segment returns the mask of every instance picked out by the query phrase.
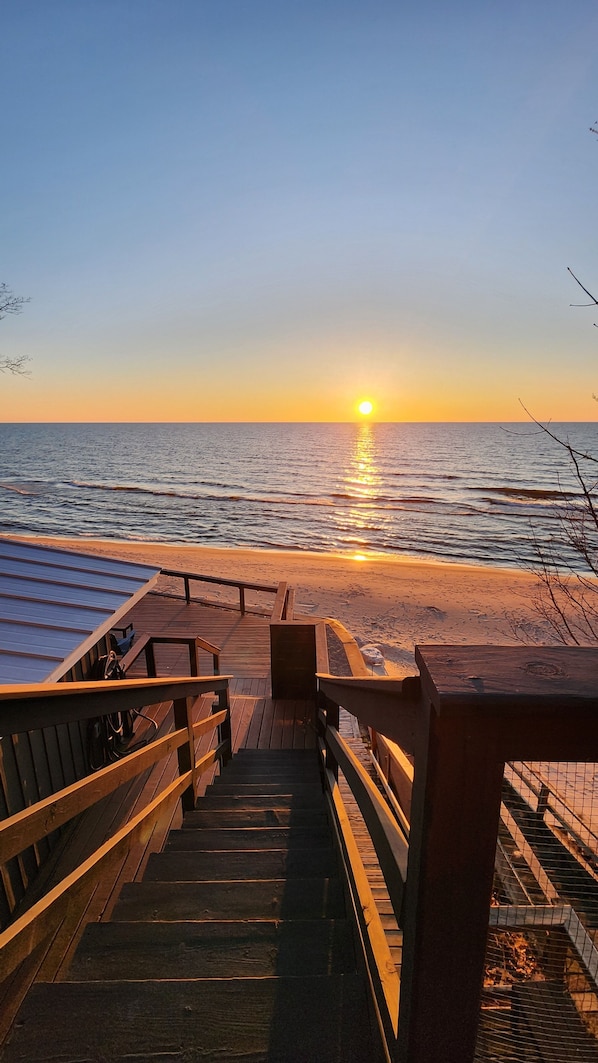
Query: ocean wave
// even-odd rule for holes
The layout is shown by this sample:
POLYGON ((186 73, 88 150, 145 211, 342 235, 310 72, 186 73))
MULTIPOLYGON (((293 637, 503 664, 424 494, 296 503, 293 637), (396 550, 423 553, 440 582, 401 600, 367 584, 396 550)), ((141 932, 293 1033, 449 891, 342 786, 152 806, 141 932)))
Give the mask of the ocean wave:
POLYGON ((261 505, 301 505, 330 507, 335 504, 328 498, 316 498, 308 496, 284 495, 277 497, 244 493, 232 493, 228 492, 220 494, 214 493, 179 490, 128 484, 114 484, 80 481, 67 481, 68 486, 91 491, 118 493, 128 493, 153 497, 175 498, 180 501, 224 502, 244 502, 261 505))
POLYGON ((8 484, 3 482, 4 483, 0 483, 0 488, 5 490, 25 497, 30 496, 35 496, 36 492, 30 489, 27 489, 21 486, 16 485, 12 484, 8 484))
POLYGON ((182 501, 223 502, 241 502, 250 504, 280 506, 310 506, 330 508, 343 503, 375 509, 399 509, 406 506, 419 505, 434 506, 443 504, 442 500, 427 495, 399 497, 381 494, 371 495, 365 493, 333 492, 327 497, 317 497, 295 493, 282 492, 276 496, 251 493, 236 493, 227 492, 219 493, 181 490, 143 485, 123 484, 72 480, 67 482, 68 486, 90 491, 118 493, 128 493, 153 497, 173 498, 182 501))
MULTIPOLYGON (((498 495, 511 499, 526 501, 551 501, 570 500, 581 496, 577 493, 572 491, 549 489, 514 487, 505 486, 491 488, 492 495, 498 495)), ((469 486, 466 490, 473 492, 479 489, 469 486)), ((497 500, 493 497, 483 499, 490 502, 497 500)), ((484 490, 488 490, 487 486, 484 490)))
MULTIPOLYGON (((530 442, 524 452, 492 425, 400 425, 375 426, 366 435, 352 425, 305 426, 233 425, 68 426, 42 425, 0 426, 0 484, 2 528, 9 533, 15 530, 140 541, 208 543, 287 550, 346 551, 350 543, 369 553, 403 553, 439 559, 514 564, 529 553, 534 536, 545 542, 557 533, 566 504, 577 504, 576 482, 564 478, 565 495, 560 490, 555 460, 530 442)), ((581 449, 591 448, 596 426, 569 426, 581 449)))

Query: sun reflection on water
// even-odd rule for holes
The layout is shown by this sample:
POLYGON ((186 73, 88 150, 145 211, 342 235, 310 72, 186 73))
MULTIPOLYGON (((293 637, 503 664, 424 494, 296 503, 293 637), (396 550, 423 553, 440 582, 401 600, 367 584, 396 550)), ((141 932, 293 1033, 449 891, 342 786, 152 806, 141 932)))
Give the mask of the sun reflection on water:
MULTIPOLYGON (((348 503, 342 514, 348 542, 352 542, 357 548, 370 542, 367 529, 371 519, 370 512, 378 497, 381 480, 377 464, 375 426, 365 422, 355 425, 355 435, 351 454, 344 476, 344 490, 348 499, 348 503)), ((357 552, 351 556, 355 561, 366 561, 368 556, 361 552, 357 552)))

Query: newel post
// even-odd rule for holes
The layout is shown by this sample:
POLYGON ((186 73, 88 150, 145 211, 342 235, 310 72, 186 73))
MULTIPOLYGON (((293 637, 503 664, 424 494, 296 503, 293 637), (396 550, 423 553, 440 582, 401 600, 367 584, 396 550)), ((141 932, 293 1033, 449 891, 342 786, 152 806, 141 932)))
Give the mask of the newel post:
POLYGON ((439 717, 433 705, 422 705, 425 715, 415 758, 408 865, 404 907, 404 931, 399 1022, 399 1059, 415 1063, 466 1063, 474 1057, 494 866, 504 764, 460 712, 448 719, 439 717))
POLYGON ((501 647, 419 647, 415 651, 422 681, 414 753, 414 776, 404 918, 404 939, 400 997, 397 1059, 402 1063, 471 1063, 474 1057, 482 987, 504 767, 506 760, 598 760, 598 650, 573 648, 501 647))

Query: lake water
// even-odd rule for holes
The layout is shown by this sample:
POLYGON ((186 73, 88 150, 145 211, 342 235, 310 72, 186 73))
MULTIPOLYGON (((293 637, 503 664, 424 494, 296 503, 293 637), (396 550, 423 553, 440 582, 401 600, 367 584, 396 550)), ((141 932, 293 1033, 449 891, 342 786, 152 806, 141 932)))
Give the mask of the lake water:
MULTIPOLYGON (((407 423, 365 424, 0 424, 0 531, 7 534, 40 534, 374 555, 403 554, 438 560, 513 566, 533 560, 533 535, 545 542, 558 531, 561 487, 577 492, 564 451, 533 425, 407 423)), ((580 449, 598 454, 596 423, 550 426, 580 449)))

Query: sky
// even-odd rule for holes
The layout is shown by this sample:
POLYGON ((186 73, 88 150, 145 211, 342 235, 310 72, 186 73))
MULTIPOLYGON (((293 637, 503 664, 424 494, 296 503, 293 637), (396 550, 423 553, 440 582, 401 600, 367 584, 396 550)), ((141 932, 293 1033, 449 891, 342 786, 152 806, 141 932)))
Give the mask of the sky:
POLYGON ((0 280, 29 301, 21 314, 0 321, 0 358, 28 356, 28 377, 0 374, 0 421, 351 421, 361 400, 370 399, 378 421, 525 421, 523 404, 540 420, 596 420, 598 308, 571 306, 588 301, 566 268, 598 294, 597 212, 598 138, 589 129, 598 119, 598 7, 593 0, 500 0, 122 0, 3 0, 0 45, 0 280))

